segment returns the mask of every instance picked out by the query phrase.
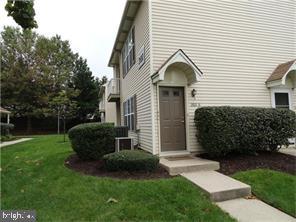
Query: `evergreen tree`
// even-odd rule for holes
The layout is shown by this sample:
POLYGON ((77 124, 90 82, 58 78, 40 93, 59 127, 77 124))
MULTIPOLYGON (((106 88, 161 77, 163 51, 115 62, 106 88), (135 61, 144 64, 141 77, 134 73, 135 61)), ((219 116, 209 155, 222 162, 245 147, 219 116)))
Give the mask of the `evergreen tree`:
POLYGON ((34 18, 35 14, 34 5, 33 0, 7 0, 7 2, 5 8, 8 13, 8 16, 12 16, 16 23, 20 25, 23 29, 27 29, 38 28, 37 23, 34 18))
POLYGON ((86 120, 88 115, 94 113, 98 105, 98 98, 99 88, 95 79, 87 64, 87 61, 81 57, 78 57, 75 62, 75 66, 72 80, 71 84, 74 89, 79 91, 79 93, 75 100, 77 104, 77 110, 78 116, 80 120, 86 120))

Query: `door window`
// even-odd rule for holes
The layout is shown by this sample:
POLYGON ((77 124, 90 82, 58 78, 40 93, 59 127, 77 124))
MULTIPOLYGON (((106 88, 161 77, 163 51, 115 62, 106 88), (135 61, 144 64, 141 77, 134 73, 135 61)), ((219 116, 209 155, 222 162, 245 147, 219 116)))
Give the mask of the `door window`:
POLYGON ((180 95, 179 91, 174 91, 173 94, 175 97, 181 96, 180 95))
POLYGON ((163 90, 162 92, 162 96, 166 96, 165 97, 169 96, 169 91, 167 90, 163 90))

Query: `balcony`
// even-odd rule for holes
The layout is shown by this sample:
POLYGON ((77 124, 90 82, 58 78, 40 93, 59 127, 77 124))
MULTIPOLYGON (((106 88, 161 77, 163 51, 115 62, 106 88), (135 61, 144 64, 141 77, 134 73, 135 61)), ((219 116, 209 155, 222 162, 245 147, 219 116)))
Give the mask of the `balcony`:
POLYGON ((108 82, 107 87, 107 101, 110 102, 116 102, 120 100, 120 80, 119 78, 116 78, 112 79, 108 82))

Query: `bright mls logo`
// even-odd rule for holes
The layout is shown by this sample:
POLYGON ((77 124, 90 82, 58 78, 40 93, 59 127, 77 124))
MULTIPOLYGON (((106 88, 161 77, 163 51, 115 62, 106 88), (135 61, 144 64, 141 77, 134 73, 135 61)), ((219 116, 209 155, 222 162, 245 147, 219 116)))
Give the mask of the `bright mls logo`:
POLYGON ((138 61, 139 69, 142 67, 145 62, 145 49, 144 44, 139 51, 138 56, 138 61))
POLYGON ((36 215, 35 211, 28 211, 8 210, 2 210, 0 211, 1 215, 1 222, 13 222, 11 221, 20 222, 35 222, 36 220, 36 215))

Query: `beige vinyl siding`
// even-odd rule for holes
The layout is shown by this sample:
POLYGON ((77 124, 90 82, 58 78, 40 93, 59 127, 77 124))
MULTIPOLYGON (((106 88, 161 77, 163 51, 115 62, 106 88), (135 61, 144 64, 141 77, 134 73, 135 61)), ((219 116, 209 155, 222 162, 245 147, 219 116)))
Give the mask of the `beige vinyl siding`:
POLYGON ((292 101, 294 102, 292 102, 294 107, 293 108, 293 109, 296 113, 296 91, 294 88, 293 92, 293 96, 292 101))
POLYGON ((105 86, 105 92, 102 98, 105 100, 105 122, 115 123, 113 124, 117 125, 116 108, 116 103, 110 102, 107 101, 107 86, 105 86))
MULTIPOLYGON (((183 50, 201 70, 204 75, 202 81, 188 87, 187 113, 189 120, 189 141, 188 146, 191 152, 200 150, 195 137, 196 132, 193 120, 195 107, 191 107, 191 103, 195 103, 201 106, 217 106, 222 105, 271 107, 270 91, 266 87, 265 82, 277 65, 295 58, 296 52, 295 1, 203 1, 153 0, 151 4, 152 13, 151 23, 152 41, 153 73, 165 62, 167 58, 179 49, 183 50), (196 101, 190 96, 190 92, 194 87, 197 91, 196 101)), ((154 131, 157 143, 159 140, 158 122, 158 115, 155 115, 155 127, 154 131)), ((156 93, 156 86, 154 86, 154 105, 158 107, 158 99, 156 93)), ((158 143, 155 149, 159 149, 158 143)))
MULTIPOLYGON (((153 147, 152 142, 152 120, 151 95, 150 63, 150 53, 149 30, 149 1, 142 1, 141 5, 134 21, 133 25, 135 29, 135 58, 136 62, 123 79, 122 76, 122 59, 120 59, 121 87, 121 121, 122 125, 124 124, 123 117, 123 102, 128 98, 136 94, 137 96, 137 125, 140 130, 139 136, 141 148, 150 152, 152 152, 153 147), (138 61, 138 55, 140 48, 144 45, 145 47, 145 63, 139 70, 138 61)), ((136 144, 137 142, 137 135, 134 131, 129 131, 129 136, 134 138, 136 144)))

